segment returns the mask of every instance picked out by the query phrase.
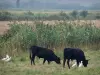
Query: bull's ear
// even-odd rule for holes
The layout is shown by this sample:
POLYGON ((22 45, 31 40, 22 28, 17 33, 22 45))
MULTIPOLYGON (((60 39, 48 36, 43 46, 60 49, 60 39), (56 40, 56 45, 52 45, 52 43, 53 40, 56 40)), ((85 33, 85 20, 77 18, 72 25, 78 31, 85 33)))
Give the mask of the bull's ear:
POLYGON ((60 57, 57 58, 60 59, 60 57))

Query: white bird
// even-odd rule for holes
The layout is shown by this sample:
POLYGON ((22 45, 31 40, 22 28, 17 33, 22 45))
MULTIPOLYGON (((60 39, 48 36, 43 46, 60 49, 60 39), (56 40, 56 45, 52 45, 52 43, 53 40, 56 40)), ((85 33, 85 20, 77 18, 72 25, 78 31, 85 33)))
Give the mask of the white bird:
POLYGON ((4 59, 4 61, 8 59, 9 57, 7 54, 5 58, 2 58, 3 61, 4 59))
POLYGON ((80 62, 79 67, 82 67, 83 64, 81 60, 81 64, 80 62))
POLYGON ((6 55, 7 60, 9 57, 9 55, 6 55))
POLYGON ((8 56, 10 55, 6 55, 6 57, 1 59, 4 61, 10 61, 11 59, 12 58, 8 56))
POLYGON ((0 60, 4 60, 3 61, 7 59, 8 58, 3 58, 0 60))
POLYGON ((77 65, 76 61, 72 66, 73 67, 77 65))
POLYGON ((7 62, 11 60, 11 57, 9 57, 9 58, 5 60, 7 62))
MULTIPOLYGON (((80 62, 78 67, 82 67, 83 64, 82 61, 80 62)), ((76 62, 71 66, 73 67, 77 65, 77 62, 76 62)))

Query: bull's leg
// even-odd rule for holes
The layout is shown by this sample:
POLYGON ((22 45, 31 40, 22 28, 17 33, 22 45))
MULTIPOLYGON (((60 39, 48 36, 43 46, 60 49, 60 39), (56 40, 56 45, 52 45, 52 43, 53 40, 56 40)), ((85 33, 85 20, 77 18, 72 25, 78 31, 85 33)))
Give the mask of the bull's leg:
POLYGON ((66 60, 64 57, 63 64, 63 68, 65 68, 65 64, 66 60))
POLYGON ((35 66, 34 58, 35 60, 35 55, 32 55, 31 61, 31 65, 32 65, 32 61, 35 66))
POLYGON ((68 58, 67 63, 69 70, 70 68, 70 63, 69 65, 70 60, 68 58))
POLYGON ((32 62, 33 62, 31 57, 31 64, 32 66, 32 62))
POLYGON ((44 59, 43 64, 45 63, 46 59, 44 59))
POLYGON ((50 61, 48 59, 48 64, 50 64, 50 61))
POLYGON ((77 60, 77 67, 79 67, 79 60, 77 60))

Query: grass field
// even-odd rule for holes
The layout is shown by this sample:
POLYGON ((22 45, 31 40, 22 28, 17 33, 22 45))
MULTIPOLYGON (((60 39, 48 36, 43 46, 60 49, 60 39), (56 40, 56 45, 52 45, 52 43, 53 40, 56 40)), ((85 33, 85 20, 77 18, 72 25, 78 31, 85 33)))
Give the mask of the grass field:
MULTIPOLYGON (((59 13, 60 11, 64 11, 65 13, 69 13, 73 11, 74 10, 32 10, 30 11, 34 13, 40 13, 38 12, 42 13, 55 14, 59 13)), ((18 14, 29 11, 31 10, 5 10, 12 13, 20 13, 18 14)), ((89 13, 99 13, 100 11, 100 10, 88 10, 89 13)), ((82 10, 77 10, 80 11, 82 10)), ((0 11, 2 11, 1 9, 0 11)))
MULTIPOLYGON (((100 75, 100 51, 94 51, 88 50, 90 51, 85 51, 86 58, 91 60, 89 62, 89 63, 87 68, 82 67, 80 68, 75 67, 70 69, 69 70, 66 64, 66 68, 63 68, 62 66, 62 62, 61 65, 56 64, 55 62, 51 62, 49 66, 47 63, 47 61, 44 65, 42 64, 43 60, 41 58, 39 61, 37 57, 35 61, 36 65, 34 66, 35 65, 31 66, 30 62, 29 55, 28 53, 24 53, 23 55, 20 55, 16 57, 12 57, 12 61, 8 62, 6 62, 0 61, 0 75, 74 75, 72 74, 77 75, 100 75)), ((62 55, 62 50, 58 56, 61 56, 61 60, 62 58, 61 62, 63 60, 62 55)))
MULTIPOLYGON (((31 12, 34 13, 42 13, 53 14, 57 14, 62 10, 50 10, 52 11, 48 10, 31 10, 31 12)), ((11 13, 22 14, 22 13, 30 11, 30 10, 5 10, 11 13)), ((65 13, 69 13, 73 10, 71 10, 66 11, 65 9, 65 13)), ((91 11, 94 12, 99 12, 99 10, 97 11, 91 11)), ((0 11, 2 11, 1 9, 0 11)))

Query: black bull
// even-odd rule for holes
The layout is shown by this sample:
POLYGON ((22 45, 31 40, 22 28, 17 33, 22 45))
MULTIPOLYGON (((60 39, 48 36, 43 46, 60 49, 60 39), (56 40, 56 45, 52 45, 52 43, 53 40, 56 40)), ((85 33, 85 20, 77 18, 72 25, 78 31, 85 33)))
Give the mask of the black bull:
POLYGON ((44 58, 43 65, 47 59, 48 63, 48 65, 51 61, 55 61, 57 64, 61 64, 60 59, 60 58, 55 55, 53 51, 49 49, 36 46, 31 46, 30 49, 30 55, 31 65, 34 64, 35 66, 34 58, 35 60, 35 56, 39 57, 40 58, 44 58))
POLYGON ((79 64, 82 60, 82 62, 85 68, 86 66, 87 68, 88 60, 86 60, 84 53, 81 49, 75 48, 65 48, 64 50, 64 54, 63 67, 65 67, 65 63, 67 58, 67 64, 70 70, 70 65, 69 64, 70 60, 76 60, 77 64, 78 67, 79 65, 79 64))

